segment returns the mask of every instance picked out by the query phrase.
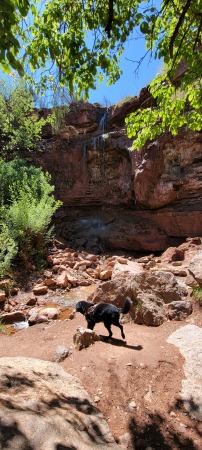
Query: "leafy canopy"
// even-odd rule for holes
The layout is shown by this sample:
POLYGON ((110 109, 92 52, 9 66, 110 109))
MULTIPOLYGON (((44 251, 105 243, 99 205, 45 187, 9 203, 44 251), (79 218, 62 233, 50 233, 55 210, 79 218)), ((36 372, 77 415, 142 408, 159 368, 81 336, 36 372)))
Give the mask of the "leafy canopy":
POLYGON ((200 129, 201 125, 200 115, 201 111, 202 37, 202 0, 163 0, 159 9, 159 0, 79 0, 75 1, 65 0, 49 0, 37 6, 37 0, 7 0, 5 6, 0 5, 0 16, 2 27, 0 42, 0 59, 3 70, 8 73, 11 68, 17 70, 21 76, 24 72, 24 67, 28 64, 31 70, 44 69, 44 73, 41 79, 41 87, 52 80, 47 73, 47 65, 55 67, 59 70, 60 83, 67 86, 72 96, 75 91, 87 98, 89 89, 94 88, 106 75, 109 83, 113 83, 120 77, 119 59, 123 50, 124 44, 136 26, 140 27, 140 33, 145 36, 147 49, 156 59, 161 58, 164 63, 164 75, 158 75, 149 88, 156 101, 156 106, 153 111, 147 110, 133 114, 127 121, 129 136, 136 138, 134 146, 139 149, 147 139, 152 139, 166 129, 174 133, 182 125, 186 125, 192 129, 200 129), (176 79, 176 72, 183 59, 186 68, 181 78, 176 79), (23 50, 19 59, 21 46, 23 50))

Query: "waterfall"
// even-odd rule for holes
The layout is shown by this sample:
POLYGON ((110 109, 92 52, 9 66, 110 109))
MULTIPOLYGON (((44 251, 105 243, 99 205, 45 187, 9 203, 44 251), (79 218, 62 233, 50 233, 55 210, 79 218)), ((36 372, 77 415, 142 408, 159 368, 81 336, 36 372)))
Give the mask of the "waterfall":
POLYGON ((103 115, 100 120, 98 128, 100 130, 102 130, 102 132, 105 132, 107 129, 108 111, 108 109, 106 109, 103 115))

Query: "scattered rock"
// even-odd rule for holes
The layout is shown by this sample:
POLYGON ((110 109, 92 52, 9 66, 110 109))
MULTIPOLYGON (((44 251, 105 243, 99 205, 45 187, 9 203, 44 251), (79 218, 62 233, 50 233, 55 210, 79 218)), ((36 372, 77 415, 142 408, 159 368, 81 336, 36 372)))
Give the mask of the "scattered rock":
POLYGON ((184 319, 192 313, 192 306, 190 302, 191 301, 185 300, 187 301, 178 301, 172 302, 168 304, 168 316, 170 320, 182 320, 184 319))
POLYGON ((62 271, 60 275, 57 277, 56 282, 57 286, 62 287, 60 288, 65 288, 69 285, 68 280, 67 273, 66 271, 62 271))
POLYGON ((93 331, 89 329, 81 327, 78 327, 77 330, 76 334, 73 336, 73 340, 75 347, 77 350, 81 350, 84 348, 88 347, 94 343, 96 341, 100 340, 100 337, 93 331))
POLYGON ((26 305, 29 306, 34 306, 36 304, 37 300, 37 298, 33 295, 31 295, 26 301, 26 305))
POLYGON ((27 320, 25 314, 21 311, 15 311, 13 312, 8 313, 4 313, 1 315, 1 319, 3 323, 7 324, 11 324, 15 322, 19 322, 27 320))
POLYGON ((37 319, 37 323, 43 322, 44 317, 45 318, 49 321, 49 320, 53 320, 58 319, 60 312, 60 308, 52 307, 47 307, 43 306, 45 307, 37 307, 33 308, 28 312, 29 316, 29 322, 32 323, 37 319))
POLYGON ((129 411, 133 411, 136 407, 137 409, 137 405, 135 401, 133 399, 128 405, 129 411))
POLYGON ((0 303, 5 301, 6 300, 6 296, 5 291, 2 291, 1 289, 0 294, 0 303))
POLYGON ((36 285, 33 289, 33 290, 34 295, 43 295, 47 294, 48 290, 48 287, 45 285, 36 285))
POLYGON ((58 346, 56 349, 54 359, 55 362, 60 362, 67 358, 71 353, 70 349, 67 347, 62 346, 58 346))

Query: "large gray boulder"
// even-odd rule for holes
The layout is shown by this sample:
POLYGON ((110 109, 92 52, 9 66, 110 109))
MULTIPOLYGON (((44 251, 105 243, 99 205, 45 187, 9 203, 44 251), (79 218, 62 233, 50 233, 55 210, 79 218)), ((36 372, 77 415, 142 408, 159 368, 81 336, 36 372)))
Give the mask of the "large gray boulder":
POLYGON ((58 364, 30 358, 15 357, 17 358, 0 358, 0 448, 10 450, 59 450, 66 449, 93 450, 98 449, 103 450, 123 448, 116 444, 111 434, 102 414, 92 403, 88 395, 78 380, 64 371, 58 364))
POLYGON ((188 316, 192 310, 190 302, 186 302, 187 308, 184 308, 184 302, 187 296, 188 292, 185 284, 180 283, 177 278, 170 272, 158 269, 149 270, 144 270, 136 263, 132 263, 125 266, 116 263, 113 272, 112 280, 106 282, 99 285, 95 292, 88 299, 95 303, 104 302, 116 304, 119 308, 123 306, 126 296, 130 296, 134 305, 130 309, 130 314, 135 323, 142 324, 149 326, 159 326, 168 319, 180 320, 188 316), (176 305, 176 310, 183 311, 183 314, 171 314, 169 305, 179 301, 179 309, 176 305))

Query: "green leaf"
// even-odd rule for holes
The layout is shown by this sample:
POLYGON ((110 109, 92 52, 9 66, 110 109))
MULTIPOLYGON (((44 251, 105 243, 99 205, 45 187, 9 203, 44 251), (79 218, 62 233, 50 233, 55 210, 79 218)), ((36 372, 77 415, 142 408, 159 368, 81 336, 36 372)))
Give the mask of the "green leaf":
POLYGON ((2 69, 5 74, 9 74, 11 70, 9 64, 3 61, 0 63, 2 68, 2 69))
POLYGON ((140 24, 140 31, 144 34, 148 34, 150 29, 149 30, 149 26, 148 22, 144 21, 140 24))

